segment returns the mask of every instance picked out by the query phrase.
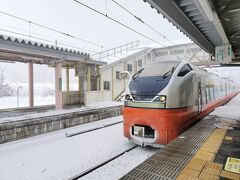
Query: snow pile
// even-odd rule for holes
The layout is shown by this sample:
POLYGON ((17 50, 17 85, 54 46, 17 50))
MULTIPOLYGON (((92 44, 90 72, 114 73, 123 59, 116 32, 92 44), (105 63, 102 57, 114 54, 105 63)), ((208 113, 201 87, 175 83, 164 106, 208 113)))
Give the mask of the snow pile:
POLYGON ((230 101, 230 102, 223 106, 221 106, 215 109, 210 115, 214 115, 220 117, 232 119, 239 120, 240 122, 240 94, 238 95, 230 101))

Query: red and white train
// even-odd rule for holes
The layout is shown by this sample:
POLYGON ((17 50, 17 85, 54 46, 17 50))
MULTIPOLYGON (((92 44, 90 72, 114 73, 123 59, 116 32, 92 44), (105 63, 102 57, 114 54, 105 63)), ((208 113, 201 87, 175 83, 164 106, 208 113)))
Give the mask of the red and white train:
POLYGON ((129 83, 126 93, 123 111, 124 125, 124 135, 135 143, 144 146, 148 145, 155 146, 164 145, 170 142, 197 120, 198 120, 205 116, 219 106, 228 101, 239 93, 239 85, 226 79, 221 78, 214 74, 210 73, 184 61, 161 61, 149 65, 139 71, 134 75, 129 83))

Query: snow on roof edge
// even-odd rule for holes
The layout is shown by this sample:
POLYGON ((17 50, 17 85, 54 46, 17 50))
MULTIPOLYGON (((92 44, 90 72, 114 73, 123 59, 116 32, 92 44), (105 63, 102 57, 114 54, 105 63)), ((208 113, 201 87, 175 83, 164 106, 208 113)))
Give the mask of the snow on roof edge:
POLYGON ((85 56, 89 58, 90 56, 90 54, 89 53, 85 53, 81 51, 79 51, 72 49, 67 48, 54 45, 52 45, 40 42, 34 41, 28 39, 24 39, 17 37, 6 35, 0 34, 0 40, 9 41, 18 43, 28 45, 40 47, 45 48, 51 49, 59 51, 61 51, 74 54, 79 54, 85 56))

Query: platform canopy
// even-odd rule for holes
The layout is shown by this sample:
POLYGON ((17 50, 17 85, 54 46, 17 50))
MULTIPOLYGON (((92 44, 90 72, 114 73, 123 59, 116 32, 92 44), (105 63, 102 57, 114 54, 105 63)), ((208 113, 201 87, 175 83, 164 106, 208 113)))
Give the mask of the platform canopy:
POLYGON ((46 64, 50 66, 55 66, 55 64, 61 62, 63 67, 68 65, 73 67, 77 65, 84 64, 88 64, 103 65, 107 63, 100 61, 92 60, 89 54, 75 50, 57 46, 29 40, 5 35, 0 35, 0 61, 15 62, 20 62, 27 63, 31 62, 37 64, 46 64))
POLYGON ((215 47, 229 44, 232 46, 234 61, 240 61, 240 0, 143 0, 146 1, 161 14, 168 19, 184 33, 197 44, 203 49, 208 52, 214 56, 215 52, 215 47))

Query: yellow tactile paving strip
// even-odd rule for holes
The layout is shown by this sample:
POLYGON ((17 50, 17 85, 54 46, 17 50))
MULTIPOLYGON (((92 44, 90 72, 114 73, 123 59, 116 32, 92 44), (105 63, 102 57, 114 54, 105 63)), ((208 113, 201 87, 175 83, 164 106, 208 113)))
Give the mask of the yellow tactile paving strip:
POLYGON ((223 165, 221 164, 216 163, 212 162, 218 150, 224 139, 228 140, 232 140, 232 138, 228 136, 225 136, 227 131, 227 129, 215 129, 213 132, 193 157, 184 168, 180 174, 177 178, 177 180, 195 180, 200 179, 211 180, 220 179, 220 177, 228 178, 229 179, 240 180, 240 175, 223 170, 223 165))

